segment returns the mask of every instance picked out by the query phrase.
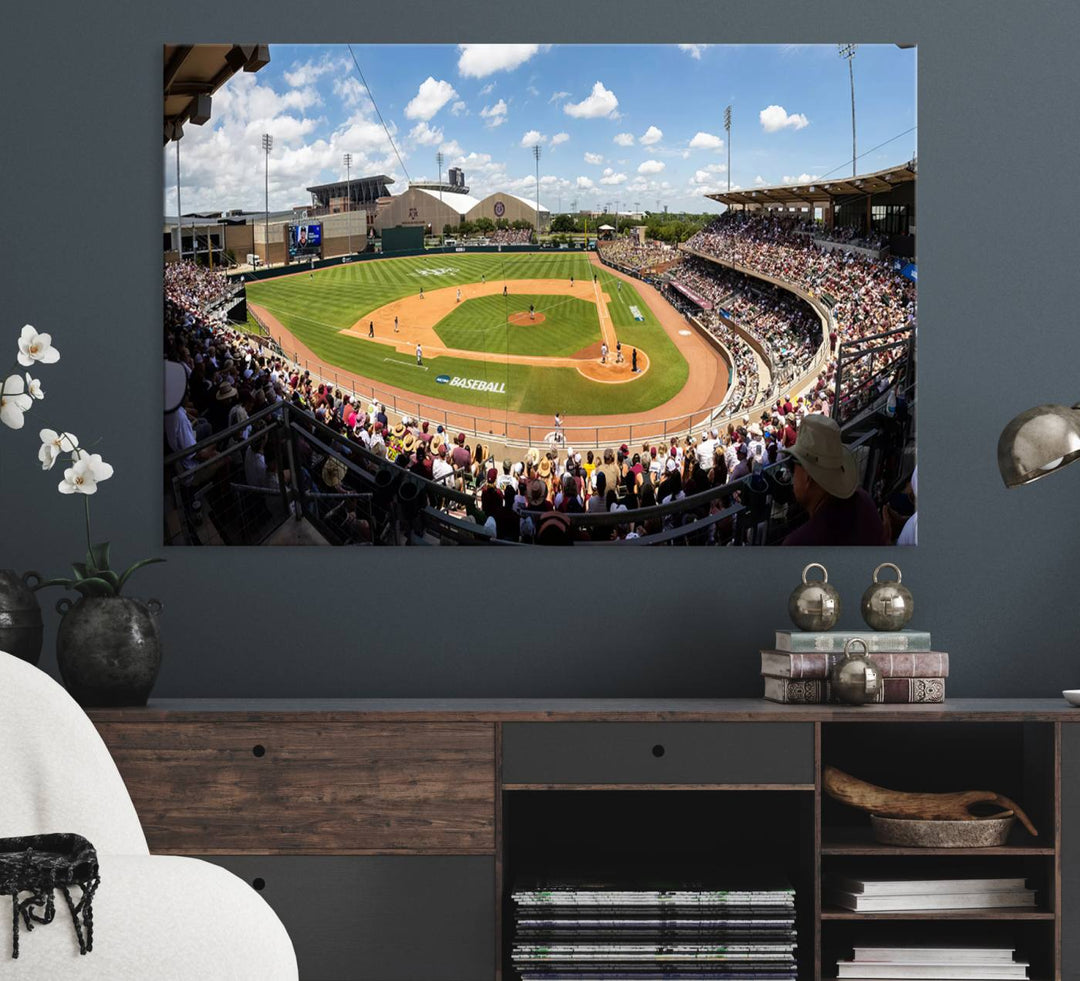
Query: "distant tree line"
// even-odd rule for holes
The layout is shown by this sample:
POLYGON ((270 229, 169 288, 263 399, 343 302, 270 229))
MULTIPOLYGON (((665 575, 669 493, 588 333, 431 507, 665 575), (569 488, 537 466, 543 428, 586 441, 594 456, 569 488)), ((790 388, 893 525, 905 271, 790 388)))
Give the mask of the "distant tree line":
POLYGON ((483 216, 474 221, 464 221, 455 226, 448 223, 443 226, 443 235, 450 235, 456 234, 464 236, 489 234, 497 229, 506 230, 532 230, 534 226, 530 221, 520 219, 511 221, 504 218, 495 220, 483 216))
MULTIPOLYGON (((647 238, 674 244, 684 242, 701 229, 706 223, 714 218, 714 214, 646 212, 643 219, 629 219, 623 216, 618 217, 617 226, 620 232, 633 226, 645 224, 647 238)), ((554 216, 551 226, 552 233, 584 233, 587 222, 590 235, 596 234, 599 226, 606 224, 616 227, 616 215, 608 214, 587 218, 577 214, 559 214, 554 216)))

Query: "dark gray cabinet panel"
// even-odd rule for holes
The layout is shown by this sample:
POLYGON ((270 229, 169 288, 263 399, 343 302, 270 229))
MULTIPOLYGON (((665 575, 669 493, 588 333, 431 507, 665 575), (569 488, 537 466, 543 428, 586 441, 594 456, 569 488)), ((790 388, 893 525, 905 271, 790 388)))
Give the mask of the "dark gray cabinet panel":
POLYGON ((296 950, 301 981, 486 981, 494 977, 494 858, 488 857, 430 856, 215 856, 206 858, 252 883, 258 878, 265 883, 261 893, 286 926, 296 950))
POLYGON ((1061 917, 1062 931, 1062 979, 1080 979, 1080 725, 1061 725, 1061 845, 1060 866, 1062 901, 1061 917))
POLYGON ((509 723, 503 725, 502 780, 509 784, 814 784, 813 727, 811 723, 599 723, 509 723))

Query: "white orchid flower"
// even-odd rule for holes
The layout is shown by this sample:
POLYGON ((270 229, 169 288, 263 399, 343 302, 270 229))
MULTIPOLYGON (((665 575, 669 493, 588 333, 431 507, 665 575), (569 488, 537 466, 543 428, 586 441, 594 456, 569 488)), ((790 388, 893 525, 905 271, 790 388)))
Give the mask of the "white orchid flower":
POLYGON ((74 452, 78 447, 78 439, 73 433, 59 433, 50 429, 42 429, 39 434, 42 444, 39 450, 38 457, 42 465, 43 470, 50 470, 61 453, 74 452))
POLYGON ((21 375, 13 374, 8 376, 0 388, 0 422, 14 429, 21 429, 24 424, 24 413, 30 410, 33 401, 31 396, 25 392, 25 382, 21 375))
POLYGON ((26 391, 33 399, 38 400, 44 399, 44 393, 39 379, 34 379, 28 371, 25 376, 26 380, 26 391))
POLYGON ((32 325, 26 324, 23 328, 18 342, 19 352, 17 358, 19 364, 25 367, 29 367, 36 362, 47 363, 54 363, 60 359, 59 351, 52 346, 50 334, 39 334, 32 325))
POLYGON ((65 470, 63 479, 58 486, 59 492, 65 494, 79 493, 89 495, 96 493, 98 483, 114 475, 112 466, 104 462, 99 454, 90 454, 86 451, 76 450, 77 458, 71 467, 65 470))

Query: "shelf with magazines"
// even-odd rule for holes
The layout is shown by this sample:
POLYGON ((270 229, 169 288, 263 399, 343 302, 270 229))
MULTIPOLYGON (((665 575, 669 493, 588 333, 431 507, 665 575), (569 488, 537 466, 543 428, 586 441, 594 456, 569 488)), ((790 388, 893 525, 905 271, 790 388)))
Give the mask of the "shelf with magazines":
POLYGON ((1054 924, 1047 919, 1007 920, 965 920, 954 917, 947 917, 932 921, 916 921, 909 919, 828 921, 822 949, 823 978, 911 978, 1024 979, 1050 979, 1056 976, 1054 957, 1054 924), (884 964, 905 964, 908 970, 885 969, 884 964), (940 973, 931 973, 926 964, 937 961, 940 973), (859 962, 875 965, 869 970, 859 970, 859 962))
POLYGON ((813 978, 813 791, 789 791, 546 790, 504 792, 502 933, 503 979, 614 977, 604 970, 652 967, 667 978, 700 977, 703 963, 720 972, 734 959, 772 966, 776 978, 813 978))
MULTIPOLYGON (((880 723, 871 730, 844 722, 826 722, 821 725, 818 869, 819 978, 1059 978, 1059 738, 1053 723, 1007 721, 956 726, 942 721, 912 726, 880 723), (851 786, 837 779, 837 772, 874 786, 857 788, 874 798, 877 788, 915 795, 952 794, 979 790, 1001 795, 1021 807, 1036 835, 1017 820, 1003 843, 982 847, 923 847, 910 840, 902 844, 879 841, 868 814, 842 793, 851 786), (974 969, 952 963, 957 947, 968 947, 974 969), (904 962, 903 950, 924 949, 922 963, 904 962), (899 961, 883 961, 891 949, 899 961)), ((972 804, 974 815, 1001 813, 1001 803, 972 804)))

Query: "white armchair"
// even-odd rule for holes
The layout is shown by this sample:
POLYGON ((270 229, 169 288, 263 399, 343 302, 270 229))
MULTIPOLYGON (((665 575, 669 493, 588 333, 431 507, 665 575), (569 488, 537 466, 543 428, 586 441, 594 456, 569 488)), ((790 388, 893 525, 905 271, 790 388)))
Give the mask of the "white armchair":
POLYGON ((70 831, 86 837, 98 850, 101 883, 94 897, 94 948, 82 956, 68 913, 61 902, 53 923, 20 933, 20 956, 12 957, 10 897, 0 899, 0 980, 55 981, 84 978, 118 981, 296 981, 298 974, 293 946, 280 920, 250 885, 216 865, 185 857, 150 855, 140 822, 118 771, 93 724, 61 686, 35 667, 0 651, 0 838, 70 831))

